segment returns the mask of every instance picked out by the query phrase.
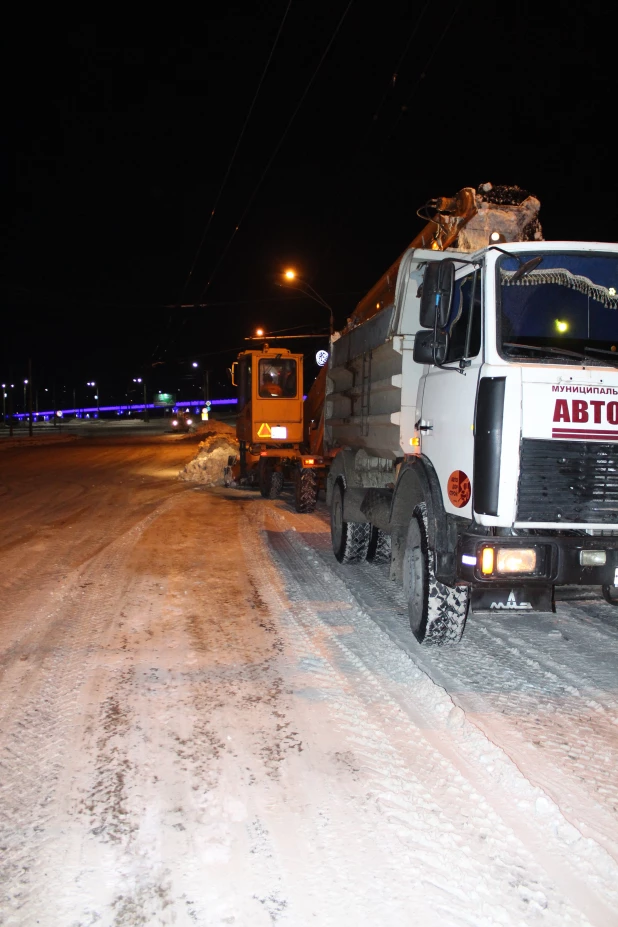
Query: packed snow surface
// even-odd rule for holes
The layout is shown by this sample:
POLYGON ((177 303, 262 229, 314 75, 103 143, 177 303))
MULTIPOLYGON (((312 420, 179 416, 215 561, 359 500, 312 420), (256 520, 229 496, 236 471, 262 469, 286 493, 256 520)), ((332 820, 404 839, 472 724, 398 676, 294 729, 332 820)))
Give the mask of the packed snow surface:
POLYGON ((414 925, 420 927, 573 927, 618 924, 618 614, 591 590, 565 590, 554 616, 472 616, 458 647, 421 649, 409 631, 402 596, 379 565, 340 566, 331 555, 326 507, 304 516, 294 513, 290 494, 272 503, 247 490, 197 487, 176 477, 194 455, 198 438, 120 436, 31 449, 7 449, 0 465, 0 549, 2 553, 0 641, 0 924, 69 927, 137 925, 414 925))

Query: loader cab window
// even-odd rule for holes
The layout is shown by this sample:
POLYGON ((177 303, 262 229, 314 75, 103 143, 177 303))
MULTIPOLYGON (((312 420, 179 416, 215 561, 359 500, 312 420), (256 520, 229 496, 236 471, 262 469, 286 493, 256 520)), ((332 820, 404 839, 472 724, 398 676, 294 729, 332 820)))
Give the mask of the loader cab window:
POLYGON ((251 375, 252 371, 251 362, 251 356, 247 355, 239 360, 238 401, 238 409, 239 413, 250 401, 251 397, 251 375))
POLYGON ((259 373, 258 388, 259 396, 263 398, 295 398, 297 393, 297 360, 279 357, 261 358, 259 364, 259 373))
POLYGON ((479 354, 481 347, 481 277, 479 272, 474 287, 474 274, 470 274, 456 282, 453 295, 453 301, 447 329, 450 335, 449 348, 445 363, 459 360, 465 356, 466 338, 472 306, 473 308, 469 356, 474 358, 479 354))

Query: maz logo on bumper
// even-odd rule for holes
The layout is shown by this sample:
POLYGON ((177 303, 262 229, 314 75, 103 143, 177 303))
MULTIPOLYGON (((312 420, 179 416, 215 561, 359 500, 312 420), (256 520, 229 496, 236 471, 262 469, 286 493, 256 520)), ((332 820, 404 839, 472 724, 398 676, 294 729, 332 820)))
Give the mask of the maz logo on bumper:
POLYGON ((498 602, 492 602, 489 609, 532 609, 531 603, 527 602, 522 602, 518 604, 516 601, 514 590, 511 590, 508 596, 506 603, 498 602))

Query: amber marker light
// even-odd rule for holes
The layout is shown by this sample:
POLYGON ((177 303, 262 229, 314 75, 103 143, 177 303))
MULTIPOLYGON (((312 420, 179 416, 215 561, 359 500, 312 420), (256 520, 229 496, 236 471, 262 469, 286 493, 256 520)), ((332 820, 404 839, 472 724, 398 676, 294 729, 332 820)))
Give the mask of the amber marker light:
POLYGON ((484 575, 489 575, 493 573, 494 565, 494 551, 492 547, 487 547, 482 550, 481 570, 484 575))

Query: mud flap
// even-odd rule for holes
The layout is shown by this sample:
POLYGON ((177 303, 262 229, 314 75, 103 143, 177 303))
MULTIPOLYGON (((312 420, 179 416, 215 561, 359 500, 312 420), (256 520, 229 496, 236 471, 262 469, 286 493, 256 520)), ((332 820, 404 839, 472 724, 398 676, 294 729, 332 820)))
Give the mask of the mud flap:
POLYGON ((518 587, 492 588, 472 588, 471 607, 472 611, 486 611, 511 613, 540 612, 555 612, 555 606, 553 592, 553 586, 516 586, 518 587))

